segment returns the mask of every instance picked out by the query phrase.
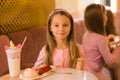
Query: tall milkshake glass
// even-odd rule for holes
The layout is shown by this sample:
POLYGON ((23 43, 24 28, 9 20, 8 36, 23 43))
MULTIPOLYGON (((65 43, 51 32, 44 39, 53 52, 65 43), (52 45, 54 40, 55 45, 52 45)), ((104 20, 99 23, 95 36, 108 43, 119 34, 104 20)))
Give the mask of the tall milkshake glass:
POLYGON ((16 46, 13 46, 15 45, 11 42, 10 41, 10 46, 7 46, 5 47, 7 56, 8 64, 10 77, 15 77, 19 75, 20 73, 20 61, 21 49, 21 45, 20 44, 16 46))

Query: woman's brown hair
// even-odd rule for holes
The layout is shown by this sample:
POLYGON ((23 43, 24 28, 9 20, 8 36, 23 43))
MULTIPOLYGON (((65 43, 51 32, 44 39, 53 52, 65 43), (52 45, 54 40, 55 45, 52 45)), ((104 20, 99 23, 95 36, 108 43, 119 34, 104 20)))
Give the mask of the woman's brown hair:
POLYGON ((107 10, 107 18, 108 18, 105 28, 107 36, 110 34, 114 34, 115 35, 116 34, 115 31, 114 18, 113 14, 111 10, 107 10))
POLYGON ((105 7, 103 5, 99 4, 90 4, 90 6, 89 4, 85 10, 84 17, 86 26, 89 31, 98 33, 104 35, 105 35, 105 31, 104 22, 103 14, 105 13, 105 7))

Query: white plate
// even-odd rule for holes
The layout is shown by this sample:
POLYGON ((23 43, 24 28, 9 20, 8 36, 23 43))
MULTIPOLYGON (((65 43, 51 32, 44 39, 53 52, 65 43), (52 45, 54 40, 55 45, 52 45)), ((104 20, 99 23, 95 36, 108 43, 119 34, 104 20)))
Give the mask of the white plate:
MULTIPOLYGON (((46 72, 41 75, 35 76, 37 77, 30 78, 26 78, 24 75, 24 73, 21 73, 19 77, 21 78, 19 79, 26 80, 34 80, 40 78, 42 78, 50 74, 54 71, 56 67, 55 66, 51 66, 52 69, 51 70, 46 72)), ((34 68, 37 69, 39 67, 34 68)))

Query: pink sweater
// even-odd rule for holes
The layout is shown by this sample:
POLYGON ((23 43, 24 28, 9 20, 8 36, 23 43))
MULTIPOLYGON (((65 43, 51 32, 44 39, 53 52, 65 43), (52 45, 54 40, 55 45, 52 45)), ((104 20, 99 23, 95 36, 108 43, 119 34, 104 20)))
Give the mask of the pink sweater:
MULTIPOLYGON (((93 73, 99 77, 100 78, 99 74, 103 74, 101 73, 104 66, 103 64, 105 61, 105 63, 110 65, 114 63, 118 55, 119 52, 120 54, 120 46, 117 46, 111 54, 108 44, 107 38, 104 36, 94 33, 87 32, 83 37, 82 43, 85 54, 87 61, 86 59, 88 66, 87 71, 89 71, 93 73)), ((100 80, 102 80, 101 78, 100 80)))
MULTIPOLYGON (((56 48, 54 52, 53 59, 53 65, 59 67, 69 67, 69 49, 67 48, 63 50, 64 49, 60 50, 62 49, 58 49, 56 48)), ((36 62, 35 61, 35 66, 37 66, 43 63, 45 54, 45 47, 43 47, 39 54, 39 55, 36 62)), ((82 46, 78 45, 78 46, 80 53, 81 57, 84 57, 84 54, 82 46)))

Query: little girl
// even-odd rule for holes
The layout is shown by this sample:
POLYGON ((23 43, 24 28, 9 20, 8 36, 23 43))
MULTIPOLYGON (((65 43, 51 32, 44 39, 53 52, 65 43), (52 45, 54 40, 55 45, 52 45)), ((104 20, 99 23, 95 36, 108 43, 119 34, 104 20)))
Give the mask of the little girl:
POLYGON ((106 36, 105 27, 107 19, 105 7, 103 5, 97 4, 90 4, 90 6, 89 4, 85 10, 84 17, 86 26, 88 30, 83 37, 82 43, 84 51, 85 51, 85 55, 87 59, 87 62, 88 66, 86 70, 94 74, 98 77, 99 80, 111 80, 111 77, 109 72, 107 68, 105 68, 104 64, 112 65, 114 64, 116 60, 118 55, 120 55, 120 54, 117 53, 120 53, 120 46, 116 46, 116 47, 112 53, 111 53, 109 48, 108 45, 108 41, 106 36))
MULTIPOLYGON (((52 14, 50 14, 48 19, 47 36, 47 44, 41 49, 43 50, 41 50, 36 62, 35 61, 35 66, 38 66, 42 64, 53 65, 59 67, 64 67, 79 68, 82 66, 78 67, 77 60, 80 58, 84 58, 84 53, 82 47, 83 46, 77 45, 76 46, 74 35, 74 24, 72 16, 66 11, 62 9, 55 9, 55 10, 50 13, 52 14)), ((81 65, 80 62, 79 64, 81 65)))

